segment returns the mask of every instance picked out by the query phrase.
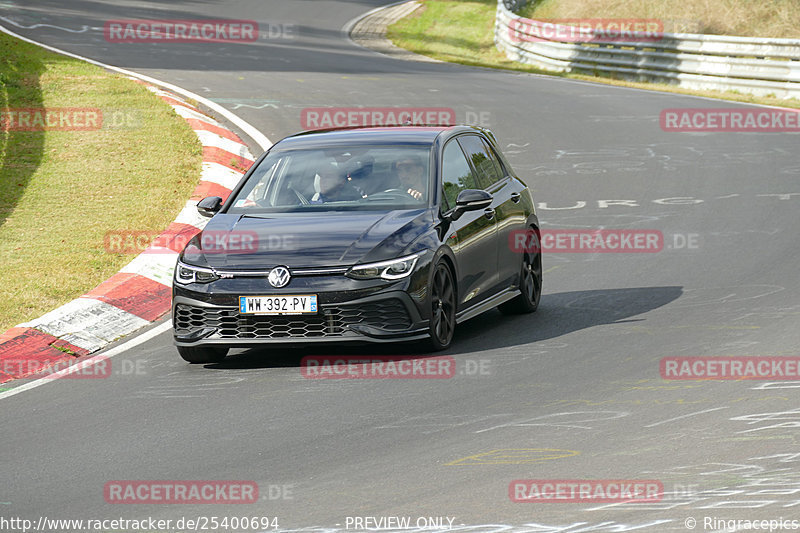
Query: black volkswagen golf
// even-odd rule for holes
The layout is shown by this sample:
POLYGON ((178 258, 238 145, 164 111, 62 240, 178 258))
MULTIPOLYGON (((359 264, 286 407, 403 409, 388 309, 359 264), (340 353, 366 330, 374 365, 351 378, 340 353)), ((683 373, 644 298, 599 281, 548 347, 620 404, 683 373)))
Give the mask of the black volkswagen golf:
POLYGON ((204 230, 190 241, 178 258, 173 287, 173 335, 180 354, 189 363, 220 362, 231 348, 280 343, 351 341, 391 342, 423 339, 433 351, 449 347, 457 324, 495 307, 506 313, 530 313, 538 307, 542 283, 539 225, 530 191, 516 175, 488 130, 467 126, 338 129, 297 134, 277 142, 250 169, 224 203, 220 197, 207 197, 197 204, 200 213, 211 218, 204 230))

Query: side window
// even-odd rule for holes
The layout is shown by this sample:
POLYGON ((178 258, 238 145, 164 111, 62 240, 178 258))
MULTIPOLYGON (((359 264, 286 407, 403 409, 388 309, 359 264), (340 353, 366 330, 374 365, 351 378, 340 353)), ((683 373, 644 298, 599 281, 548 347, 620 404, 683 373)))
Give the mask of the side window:
POLYGON ((461 148, 455 140, 451 140, 444 146, 442 161, 442 171, 443 195, 447 202, 449 208, 454 207, 458 193, 463 190, 477 188, 473 174, 461 148))
POLYGON ((274 178, 278 173, 280 168, 284 166, 284 159, 272 158, 271 161, 264 160, 250 177, 247 183, 240 192, 235 207, 252 205, 256 202, 263 202, 267 197, 267 186, 274 178))
POLYGON ((487 140, 482 138, 481 140, 484 146, 486 152, 489 156, 494 166, 497 178, 493 181, 495 182, 504 179, 508 174, 504 168, 503 164, 498 157, 496 152, 490 145, 487 140))
POLYGON ((498 163, 495 159, 494 154, 480 137, 476 135, 465 135, 459 137, 459 141, 477 173, 478 177, 479 188, 485 189, 500 180, 504 177, 498 163))

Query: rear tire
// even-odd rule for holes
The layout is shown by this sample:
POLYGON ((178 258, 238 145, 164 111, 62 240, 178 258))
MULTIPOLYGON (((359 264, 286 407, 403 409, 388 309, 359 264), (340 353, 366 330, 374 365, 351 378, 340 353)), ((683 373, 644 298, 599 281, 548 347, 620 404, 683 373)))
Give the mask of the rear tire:
POLYGON ((186 361, 193 364, 201 364, 218 363, 224 360, 227 354, 228 348, 205 347, 194 347, 178 346, 177 349, 181 357, 186 361))
POLYGON ((498 306, 499 311, 504 314, 523 314, 535 312, 538 307, 541 295, 542 276, 541 248, 538 234, 531 227, 531 241, 523 255, 519 286, 520 294, 513 299, 498 306))

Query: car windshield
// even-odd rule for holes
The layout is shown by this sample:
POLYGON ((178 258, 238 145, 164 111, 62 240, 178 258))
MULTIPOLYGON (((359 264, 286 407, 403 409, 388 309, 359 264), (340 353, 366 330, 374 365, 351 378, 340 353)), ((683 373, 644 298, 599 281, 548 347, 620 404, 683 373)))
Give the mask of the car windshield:
POLYGON ((256 168, 233 200, 227 212, 249 214, 316 210, 378 210, 420 208, 428 205, 430 176, 429 167, 430 145, 405 144, 401 145, 375 145, 335 146, 310 149, 278 150, 270 153, 256 168))

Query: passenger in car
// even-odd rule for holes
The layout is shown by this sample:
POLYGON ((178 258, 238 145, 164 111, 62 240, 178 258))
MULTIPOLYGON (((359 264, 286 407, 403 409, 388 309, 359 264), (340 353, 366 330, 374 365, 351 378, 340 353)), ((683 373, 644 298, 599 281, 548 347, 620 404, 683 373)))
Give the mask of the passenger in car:
POLYGON ((348 182, 345 173, 335 165, 332 164, 320 170, 315 178, 315 189, 318 182, 318 190, 313 196, 310 203, 321 203, 360 200, 363 196, 359 191, 348 182))
POLYGON ((395 168, 399 179, 402 184, 402 190, 414 198, 418 200, 422 199, 427 188, 424 173, 424 166, 421 161, 417 156, 409 156, 399 160, 395 164, 395 168))

